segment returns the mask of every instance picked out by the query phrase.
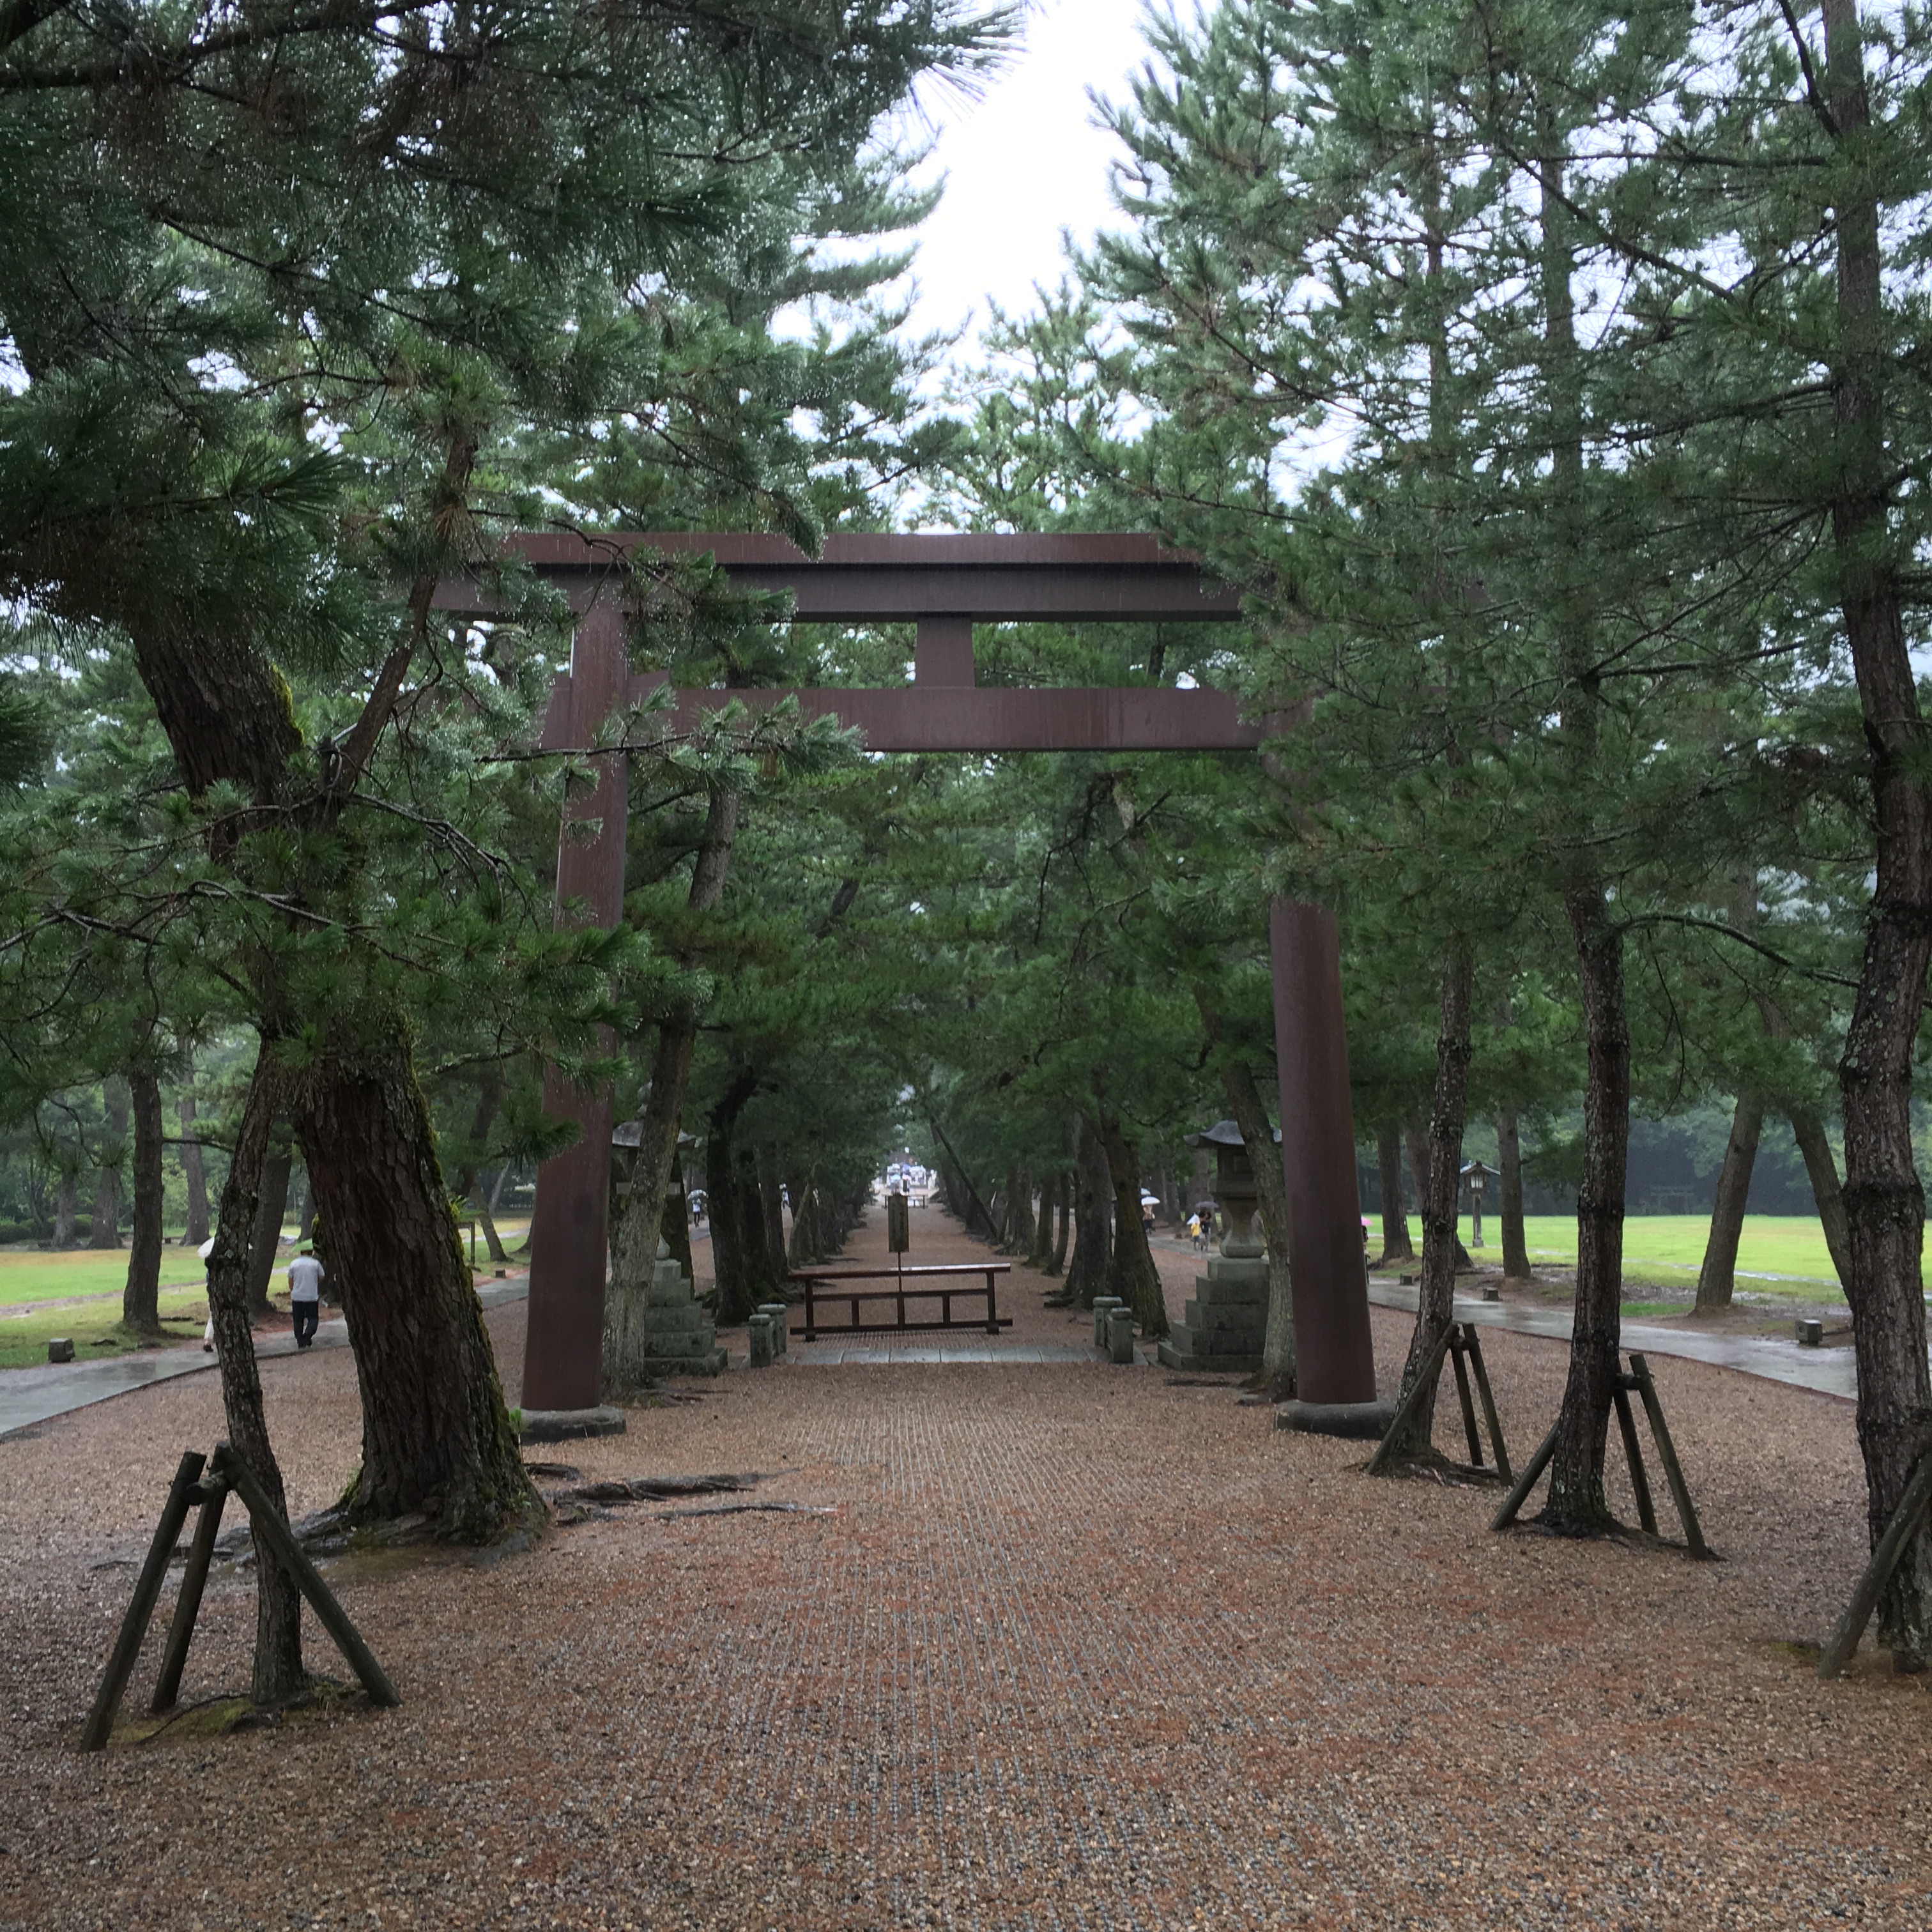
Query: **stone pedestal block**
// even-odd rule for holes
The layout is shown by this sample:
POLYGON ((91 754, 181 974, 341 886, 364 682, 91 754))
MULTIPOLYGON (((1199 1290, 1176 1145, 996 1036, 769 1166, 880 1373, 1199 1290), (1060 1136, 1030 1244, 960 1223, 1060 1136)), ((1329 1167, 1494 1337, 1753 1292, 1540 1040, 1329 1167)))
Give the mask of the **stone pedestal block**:
POLYGON ((661 1241, 651 1281, 644 1296, 642 1344, 638 1354, 638 1366, 653 1378, 673 1374, 718 1375, 727 1365, 726 1352, 716 1344, 715 1326, 695 1300, 692 1282, 670 1255, 668 1244, 661 1241))
POLYGON ((1158 1351, 1160 1362, 1172 1368, 1204 1372, 1256 1372, 1262 1364, 1268 1296, 1268 1264, 1265 1256, 1231 1256, 1223 1254, 1210 1258, 1205 1273, 1196 1277, 1194 1296, 1186 1305, 1184 1321, 1174 1325, 1158 1351))

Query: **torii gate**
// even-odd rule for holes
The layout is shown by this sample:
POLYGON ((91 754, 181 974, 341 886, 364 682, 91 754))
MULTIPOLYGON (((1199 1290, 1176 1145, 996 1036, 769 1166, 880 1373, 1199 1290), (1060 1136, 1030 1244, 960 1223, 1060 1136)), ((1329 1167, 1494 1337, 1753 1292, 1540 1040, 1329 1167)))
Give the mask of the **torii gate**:
MULTIPOLYGON (((835 715, 881 753, 1258 748, 1263 728, 1241 719, 1232 694, 1210 688, 979 688, 974 681, 971 628, 975 622, 1236 622, 1239 596, 1204 580, 1197 561, 1144 535, 858 535, 830 537, 817 560, 777 536, 680 532, 516 536, 507 547, 580 612, 569 672, 557 677, 543 730, 545 748, 589 746, 611 711, 641 700, 664 677, 630 672, 620 594, 625 556, 636 548, 711 554, 738 586, 791 592, 797 620, 846 623, 915 622, 915 678, 896 688, 680 692, 676 712, 685 719, 730 700, 761 706, 794 696, 807 715, 835 715)), ((1276 898, 1269 913, 1282 1160, 1291 1219, 1291 1262, 1301 1399, 1316 1404, 1373 1401, 1375 1393, 1336 929, 1332 915, 1314 904, 1276 898)), ((580 1141, 540 1168, 532 1214, 529 1320, 521 1403, 529 1410, 585 1410, 599 1402, 612 1100, 609 1088, 586 1092, 551 1072, 544 1084, 545 1112, 580 1122, 580 1141)), ((622 918, 626 850, 626 759, 606 754, 595 788, 566 807, 570 819, 601 820, 597 833, 560 844, 556 904, 584 902, 598 924, 622 918)), ((485 614, 491 603, 476 582, 453 579, 439 586, 439 608, 485 614)))

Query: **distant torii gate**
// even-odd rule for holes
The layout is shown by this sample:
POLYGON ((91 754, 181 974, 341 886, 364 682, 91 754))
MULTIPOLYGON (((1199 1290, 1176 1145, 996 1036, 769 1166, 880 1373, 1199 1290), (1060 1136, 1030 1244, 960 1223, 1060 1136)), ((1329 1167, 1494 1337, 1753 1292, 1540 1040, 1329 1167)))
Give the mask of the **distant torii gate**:
MULTIPOLYGON (((916 622, 915 680, 896 688, 680 692, 676 710, 682 719, 733 700, 755 707, 794 696, 807 716, 835 715, 880 752, 1256 749, 1264 731, 1240 718, 1234 696, 1212 688, 979 688, 974 682, 974 622, 1236 621, 1238 595, 1205 580, 1197 561, 1140 535, 863 535, 830 537, 818 560, 776 536, 681 532, 598 536, 521 535, 508 547, 580 611, 569 674, 557 677, 543 730, 547 748, 589 746, 612 710, 643 700, 664 678, 630 673, 620 596, 624 556, 634 548, 711 554, 737 586, 791 592, 797 620, 844 623, 916 622)), ((1324 908, 1276 898, 1269 920, 1284 1173, 1291 1217, 1291 1263, 1302 1400, 1318 1404, 1372 1401, 1375 1396, 1336 926, 1324 908)), ((544 1084, 545 1112, 580 1122, 581 1140, 540 1168, 532 1226, 530 1308, 522 1402, 527 1409, 586 1409, 599 1402, 612 1102, 610 1090, 580 1090, 553 1070, 544 1084)), ((557 905, 582 900, 606 926, 622 918, 626 853, 626 758, 599 754, 598 784, 566 808, 571 819, 601 820, 597 834, 560 847, 557 905)), ((440 608, 486 614, 493 605, 479 584, 456 579, 440 586, 440 608)))

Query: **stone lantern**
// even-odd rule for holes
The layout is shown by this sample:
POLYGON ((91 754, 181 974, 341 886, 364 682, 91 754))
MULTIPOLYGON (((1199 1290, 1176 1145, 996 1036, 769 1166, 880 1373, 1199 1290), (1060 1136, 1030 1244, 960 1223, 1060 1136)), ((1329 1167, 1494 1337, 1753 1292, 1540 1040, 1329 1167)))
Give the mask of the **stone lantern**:
POLYGON ((1159 1351, 1160 1361, 1171 1367, 1205 1372, 1255 1372, 1262 1366, 1270 1279, 1265 1247, 1254 1225, 1259 1201, 1251 1156, 1235 1122, 1226 1119, 1186 1139, 1188 1146, 1213 1152, 1215 1161, 1214 1196, 1227 1225, 1218 1250, 1196 1280, 1194 1297, 1187 1303, 1183 1322, 1174 1324, 1159 1351))
POLYGON ((1501 1178, 1500 1170, 1488 1167, 1479 1159, 1469 1162, 1460 1169, 1460 1178, 1468 1187, 1472 1202, 1472 1226, 1470 1246, 1472 1250, 1484 1247, 1482 1214, 1486 1180, 1501 1178))

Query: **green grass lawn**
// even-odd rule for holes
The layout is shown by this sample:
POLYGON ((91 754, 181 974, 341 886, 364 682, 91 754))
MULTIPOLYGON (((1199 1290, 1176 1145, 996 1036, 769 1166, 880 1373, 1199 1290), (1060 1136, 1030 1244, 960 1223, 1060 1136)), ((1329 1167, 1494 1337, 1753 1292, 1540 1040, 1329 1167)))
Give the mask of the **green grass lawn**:
MULTIPOLYGON (((1747 1216, 1738 1256, 1738 1286, 1803 1294, 1809 1288, 1822 1287, 1835 1295, 1838 1286, 1821 1226, 1814 1216, 1747 1216)), ((1630 1216, 1624 1225, 1624 1274, 1627 1281, 1694 1287, 1708 1237, 1708 1217, 1685 1215, 1630 1216)), ((1577 1253, 1574 1216, 1526 1216, 1525 1233, 1532 1264, 1574 1265, 1577 1253)), ((1484 1216, 1485 1248, 1472 1251, 1478 1260, 1500 1261, 1500 1237, 1496 1214, 1488 1211, 1484 1216)), ((1470 1219, 1465 1214, 1460 1224, 1465 1243, 1471 1240, 1470 1219)), ((1411 1216, 1412 1237, 1420 1247, 1420 1222, 1411 1216)), ((1371 1216, 1372 1247, 1380 1222, 1371 1216)))
MULTIPOLYGON (((80 1250, 52 1253, 20 1247, 0 1251, 0 1307, 61 1298, 106 1294, 119 1296, 126 1282, 128 1256, 125 1246, 116 1250, 80 1250)), ((203 1266, 195 1251, 170 1245, 163 1248, 160 1280, 163 1287, 202 1285, 206 1277, 203 1266)))
MULTIPOLYGON (((45 1364, 47 1341, 56 1336, 69 1336, 74 1341, 76 1362, 101 1358, 154 1345, 151 1340, 132 1336, 120 1328, 118 1298, 64 1308, 46 1309, 26 1315, 0 1316, 0 1370, 45 1364)), ((197 1288, 164 1290, 159 1300, 162 1318, 176 1342, 200 1343, 207 1315, 206 1294, 197 1288)))

